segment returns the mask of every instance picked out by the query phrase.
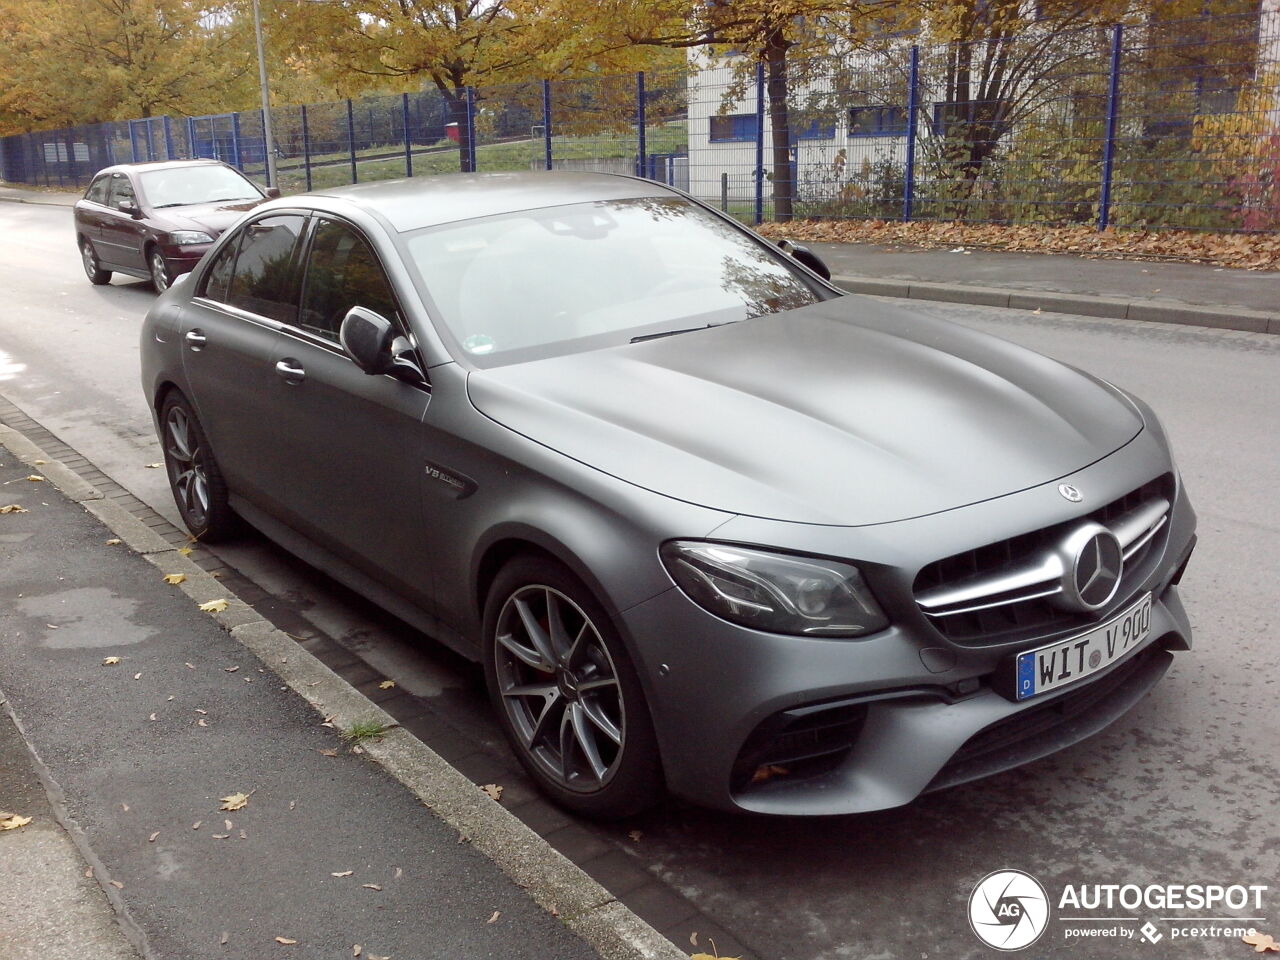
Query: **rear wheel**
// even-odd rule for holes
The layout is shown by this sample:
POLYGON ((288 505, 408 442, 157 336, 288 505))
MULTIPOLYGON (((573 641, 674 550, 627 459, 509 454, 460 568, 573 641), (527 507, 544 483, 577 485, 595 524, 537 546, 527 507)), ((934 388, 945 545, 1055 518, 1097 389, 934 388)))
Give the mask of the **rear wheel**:
POLYGON ((165 464, 174 499, 184 523, 194 537, 206 542, 215 542, 232 538, 238 531, 238 519, 230 507, 227 487, 199 421, 183 394, 173 391, 166 398, 161 408, 161 425, 165 464))
POLYGON ((157 293, 163 293, 171 284, 171 278, 163 257, 158 248, 152 247, 148 256, 148 264, 153 286, 157 293))
POLYGON ((95 252, 89 239, 81 238, 80 243, 80 250, 83 268, 90 282, 95 285, 104 285, 110 282, 112 273, 101 268, 95 252))
POLYGON ((612 818, 627 816, 649 807, 661 796, 663 785, 657 745, 644 695, 630 659, 600 603, 569 570, 549 558, 530 556, 515 559, 500 572, 491 589, 485 608, 485 667, 491 698, 506 734, 521 763, 545 793, 562 806, 589 817, 612 818))

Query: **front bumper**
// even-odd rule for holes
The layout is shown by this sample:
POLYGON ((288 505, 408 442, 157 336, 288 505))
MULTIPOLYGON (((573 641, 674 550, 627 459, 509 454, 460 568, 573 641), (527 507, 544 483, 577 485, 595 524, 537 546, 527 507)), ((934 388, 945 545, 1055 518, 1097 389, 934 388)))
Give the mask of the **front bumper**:
POLYGON ((171 278, 176 278, 193 270, 208 250, 212 248, 213 243, 180 246, 165 244, 160 247, 160 252, 163 257, 171 278))
MULTIPOLYGON (((1179 482, 1160 556, 1119 605, 1145 591, 1153 592, 1150 634, 1129 656, 1081 682, 1021 703, 1010 702, 993 687, 993 675, 1006 657, 1044 642, 1016 641, 990 645, 954 644, 932 631, 911 598, 910 585, 921 566, 982 536, 998 539, 1070 517, 1071 506, 1059 496, 1054 484, 945 514, 872 529, 805 527, 806 542, 780 538, 782 524, 741 519, 716 530, 716 539, 776 545, 859 561, 894 625, 861 641, 777 636, 738 627, 707 613, 674 588, 621 614, 646 684, 670 790, 677 795, 711 807, 784 815, 828 815, 867 812, 906 804, 922 793, 992 774, 1034 760, 1093 735, 1123 714, 1160 679, 1172 658, 1169 651, 1190 648, 1191 630, 1173 581, 1193 546, 1195 517, 1179 482), (824 759, 787 765, 788 772, 769 777, 770 737, 790 738, 791 755, 803 755, 806 744, 824 759)), ((1104 503, 1170 467, 1159 444, 1136 443, 1068 479, 1104 503)))

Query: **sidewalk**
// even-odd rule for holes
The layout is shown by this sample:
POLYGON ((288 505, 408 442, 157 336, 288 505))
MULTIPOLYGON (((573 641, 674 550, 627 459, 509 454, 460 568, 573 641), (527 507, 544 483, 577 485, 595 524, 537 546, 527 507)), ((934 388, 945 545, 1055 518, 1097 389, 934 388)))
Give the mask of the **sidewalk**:
MULTIPOLYGON (((1094 259, 1066 254, 1033 254, 980 250, 955 251, 846 243, 810 243, 810 247, 828 263, 836 283, 846 290, 865 294, 1202 326, 1280 334, 1280 272, 1243 270, 1192 263, 1094 259)), ((33 190, 0 185, 0 200, 73 206, 80 193, 33 190)))
MULTIPOLYGON (((525 828, 471 784, 450 794, 447 767, 417 770, 431 790, 450 801, 429 811, 403 771, 414 748, 404 730, 359 743, 338 734, 357 725, 349 708, 324 718, 306 701, 341 683, 288 638, 269 657, 246 638, 263 632, 248 609, 206 614, 188 594, 202 572, 163 542, 145 557, 133 551, 149 531, 139 523, 127 543, 55 488, 53 479, 104 517, 112 505, 56 463, 22 462, 0 446, 0 505, 16 504, 26 511, 0 514, 0 721, 0 810, 32 818, 30 824, 0 833, 0 893, 7 903, 0 929, 5 957, 133 959, 123 928, 143 956, 164 958, 377 957, 397 959, 478 957, 583 960, 599 956, 672 956, 664 950, 642 950, 644 929, 635 930, 637 949, 595 950, 579 934, 591 924, 625 926, 616 902, 587 878, 555 882, 556 871, 577 870, 527 841, 525 828), (510 848, 525 868, 519 884, 493 861, 495 847, 510 848), (192 571, 180 586, 162 579, 169 568, 192 571), (449 824, 468 819, 479 827, 462 835, 449 824), (43 763, 38 783, 31 754, 43 763), (223 628, 239 620, 235 636, 223 628)), ((370 722, 386 716, 348 687, 346 691, 370 722)))

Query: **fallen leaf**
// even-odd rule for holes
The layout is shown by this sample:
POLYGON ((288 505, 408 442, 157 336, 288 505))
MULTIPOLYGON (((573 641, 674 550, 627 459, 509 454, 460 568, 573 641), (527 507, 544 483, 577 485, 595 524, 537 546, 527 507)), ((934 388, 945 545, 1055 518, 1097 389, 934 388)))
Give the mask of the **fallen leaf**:
POLYGON ((6 831, 20 828, 32 822, 32 817, 23 817, 17 814, 4 812, 0 812, 0 831, 6 831))
POLYGON ((397 879, 401 878, 403 874, 402 868, 396 866, 394 876, 397 879))
POLYGON ((51 624, 46 623, 46 628, 51 629, 60 629, 59 625, 51 624))
POLYGON ((288 809, 292 811, 296 808, 296 800, 291 800, 289 804, 288 809))
POLYGON ((107 666, 116 665, 121 662, 121 657, 116 656, 105 657, 101 664, 107 666))
POLYGON ((178 574, 168 574, 163 577, 164 582, 171 585, 178 585, 186 580, 186 574, 176 573, 178 574))
POLYGON ((199 604, 199 609, 204 612, 221 612, 226 610, 228 606, 228 602, 225 598, 220 598, 199 604))
POLYGON ((1280 952, 1280 944, 1269 934, 1255 933, 1242 936, 1242 941, 1247 944, 1254 946, 1255 952, 1259 953, 1271 951, 1274 952, 1280 952))
POLYGON ((361 956, 362 948, 360 944, 354 944, 352 950, 352 956, 357 958, 361 956))
POLYGON ((494 784, 486 784, 481 789, 495 801, 500 801, 504 787, 494 784))
POLYGON ((634 842, 638 842, 643 836, 643 832, 637 829, 633 829, 628 832, 628 838, 634 842))
POLYGON ((247 834, 245 830, 241 829, 238 834, 241 839, 247 839, 247 834))
POLYGON ((221 935, 220 940, 220 944, 225 945, 228 943, 229 937, 228 933, 225 930, 221 935))
POLYGON ((233 825, 232 821, 228 820, 224 820, 224 827, 227 831, 231 831, 233 829, 233 825))
POLYGON ((134 674, 133 679, 138 680, 141 678, 142 674, 143 673, 139 672, 134 674))
POLYGON ((155 713, 151 713, 148 719, 153 722, 158 720, 157 719, 157 714, 155 713))
POLYGON ((199 830, 202 825, 203 821, 196 821, 192 826, 192 830, 199 830))
POLYGON ((34 465, 43 465, 47 464, 47 461, 42 459, 36 459, 30 462, 34 465))
POLYGON ((365 888, 377 891, 381 891, 383 889, 380 885, 368 883, 361 885, 365 888))
POLYGON ((183 547, 178 549, 177 551, 179 555, 184 556, 189 556, 193 551, 191 547, 187 547, 183 547))
POLYGON ((29 512, 27 509, 17 504, 9 504, 0 506, 0 514, 8 514, 25 513, 29 512))
POLYGON ((163 462, 146 463, 145 467, 149 469, 157 469, 163 466, 163 462))
POLYGON ((236 672, 241 668, 237 665, 235 665, 230 667, 224 668, 225 672, 232 673, 236 672))
POLYGON ((335 749, 322 749, 318 751, 321 755, 328 757, 335 757, 338 755, 338 751, 335 749))
POLYGON ((347 871, 336 872, 332 872, 331 875, 332 877, 339 878, 350 876, 353 874, 354 870, 345 870, 347 871))
POLYGON ((690 935, 689 940, 690 944, 694 946, 698 946, 698 935, 696 931, 692 931, 690 935))
POLYGON ((776 776, 786 775, 790 773, 789 768, 773 764, 760 767, 754 772, 752 779, 753 783, 766 781, 776 776))
POLYGON ((214 834, 210 836, 215 839, 226 839, 230 837, 230 834, 224 834, 214 834))
POLYGON ((93 872, 92 867, 87 867, 82 875, 86 878, 92 878, 93 872))
POLYGON ((196 726, 208 727, 208 722, 202 718, 198 718, 196 722, 196 726))
POLYGON ((392 960, 391 956, 381 956, 369 954, 366 960, 392 960))
POLYGON ((105 541, 105 545, 120 545, 122 542, 122 540, 118 538, 112 538, 105 541))
POLYGON ((130 809, 128 804, 122 802, 120 805, 123 812, 128 812, 130 809))
POLYGON ((157 831, 151 834, 148 839, 148 843, 154 843, 157 838, 161 832, 157 831))
POLYGON ((195 708, 195 712, 203 716, 207 715, 207 711, 204 710, 199 708, 195 708))
POLYGON ((33 482, 42 482, 46 479, 42 476, 33 474, 26 477, 25 480, 33 482))
POLYGON ((280 936, 274 938, 276 942, 285 945, 292 945, 298 942, 296 939, 292 939, 280 936))
POLYGON ((192 669, 196 669, 194 665, 188 662, 184 662, 184 664, 187 668, 192 669))
POLYGON ((392 688, 396 686, 395 680, 385 680, 379 684, 379 688, 384 690, 392 688))
POLYGON ((221 810, 230 812, 242 809, 247 805, 250 794, 239 792, 230 795, 226 797, 221 798, 221 810))
POLYGON ((486 922, 488 924, 493 924, 499 919, 500 915, 500 911, 495 910, 490 917, 486 922))
POLYGON ((121 882, 116 880, 112 880, 108 882, 118 889, 123 889, 125 885, 121 882))

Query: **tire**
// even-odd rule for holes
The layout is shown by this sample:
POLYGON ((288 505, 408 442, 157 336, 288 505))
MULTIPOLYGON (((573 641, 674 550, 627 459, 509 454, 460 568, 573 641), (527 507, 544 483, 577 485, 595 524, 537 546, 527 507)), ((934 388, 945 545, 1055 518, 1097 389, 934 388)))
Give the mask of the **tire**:
POLYGON ((79 243, 83 269, 92 285, 106 285, 111 281, 112 272, 102 269, 89 239, 82 238, 79 243))
POLYGON ((491 701, 514 753, 541 790, 560 806, 590 818, 615 819, 632 815, 652 806, 665 793, 659 754, 648 708, 635 670, 609 617, 587 587, 563 565, 547 557, 531 555, 514 558, 499 572, 486 598, 484 621, 484 667, 491 701), (538 631, 536 644, 530 631, 531 623, 538 631))
POLYGON ((152 285, 157 293, 164 293, 173 282, 162 255, 157 247, 151 247, 148 252, 147 259, 152 285))
POLYGON ((165 397, 160 410, 161 437, 166 471, 178 510, 187 528, 196 539, 211 543, 233 539, 240 531, 239 520, 229 505, 228 488, 198 419, 186 398, 174 389, 165 397))

